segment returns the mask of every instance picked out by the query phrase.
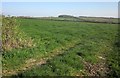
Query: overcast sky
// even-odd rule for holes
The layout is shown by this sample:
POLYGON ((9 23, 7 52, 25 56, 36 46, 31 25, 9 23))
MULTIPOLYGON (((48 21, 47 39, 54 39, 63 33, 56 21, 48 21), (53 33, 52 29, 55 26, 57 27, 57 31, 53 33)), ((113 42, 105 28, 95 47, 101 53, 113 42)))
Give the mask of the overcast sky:
POLYGON ((42 17, 49 16, 57 16, 63 14, 69 15, 80 16, 88 16, 105 17, 118 17, 118 2, 3 2, 2 5, 2 10, 3 14, 7 15, 24 16, 38 16, 42 17))

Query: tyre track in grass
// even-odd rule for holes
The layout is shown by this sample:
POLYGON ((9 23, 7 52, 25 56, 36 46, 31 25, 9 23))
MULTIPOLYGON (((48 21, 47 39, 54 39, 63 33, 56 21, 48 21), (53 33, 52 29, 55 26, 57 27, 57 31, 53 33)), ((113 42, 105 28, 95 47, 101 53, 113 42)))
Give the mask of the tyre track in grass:
POLYGON ((45 64, 47 63, 45 62, 49 59, 51 59, 56 56, 60 54, 62 54, 66 51, 64 50, 68 50, 74 47, 80 43, 80 39, 76 39, 78 40, 74 40, 69 43, 66 43, 66 45, 59 48, 57 48, 50 52, 45 56, 42 58, 38 59, 34 59, 32 58, 28 60, 26 60, 24 65, 22 65, 22 67, 18 69, 12 70, 3 70, 2 72, 3 76, 9 76, 16 75, 21 72, 24 71, 25 71, 32 68, 33 66, 45 64))

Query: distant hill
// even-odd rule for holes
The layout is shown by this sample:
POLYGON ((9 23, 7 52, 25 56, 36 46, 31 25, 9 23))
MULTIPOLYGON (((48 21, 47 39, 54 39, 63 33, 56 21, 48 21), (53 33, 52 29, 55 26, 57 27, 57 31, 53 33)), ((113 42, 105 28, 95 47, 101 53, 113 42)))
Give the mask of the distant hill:
POLYGON ((57 17, 62 19, 63 17, 65 22, 65 20, 69 21, 67 20, 71 21, 75 21, 79 22, 82 21, 80 22, 84 21, 82 22, 88 22, 101 23, 105 23, 118 24, 119 23, 117 18, 107 17, 95 17, 81 16, 77 17, 70 15, 60 15, 57 17))
POLYGON ((77 17, 70 15, 60 15, 57 17, 68 18, 77 18, 77 17))

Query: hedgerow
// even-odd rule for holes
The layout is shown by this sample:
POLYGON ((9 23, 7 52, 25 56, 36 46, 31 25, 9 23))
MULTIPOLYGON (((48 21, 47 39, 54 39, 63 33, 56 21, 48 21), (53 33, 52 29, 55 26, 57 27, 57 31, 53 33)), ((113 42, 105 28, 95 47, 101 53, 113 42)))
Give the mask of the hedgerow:
POLYGON ((16 17, 7 17, 3 16, 2 19, 2 29, 1 27, 2 31, 2 51, 9 51, 16 48, 22 48, 35 46, 35 44, 33 44, 33 39, 32 39, 29 37, 23 32, 19 29, 20 24, 17 22, 16 17))

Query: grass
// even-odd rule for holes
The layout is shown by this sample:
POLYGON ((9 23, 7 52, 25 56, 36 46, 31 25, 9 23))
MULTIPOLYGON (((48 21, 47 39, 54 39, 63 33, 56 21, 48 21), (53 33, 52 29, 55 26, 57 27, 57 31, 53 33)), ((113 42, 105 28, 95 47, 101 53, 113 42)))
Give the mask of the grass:
POLYGON ((78 22, 58 21, 51 20, 33 19, 28 19, 18 18, 17 20, 19 21, 21 25, 18 27, 29 37, 31 37, 31 39, 34 39, 34 43, 36 43, 36 46, 32 48, 13 49, 12 51, 3 53, 3 57, 2 61, 3 67, 3 75, 11 75, 13 74, 9 74, 14 71, 18 72, 23 75, 69 75, 75 75, 80 74, 82 75, 87 74, 84 70, 84 64, 82 63, 82 59, 84 59, 84 60, 94 64, 99 62, 99 60, 96 55, 100 55, 102 53, 106 53, 110 52, 116 38, 115 38, 117 35, 117 24, 90 23, 86 22, 78 22), (54 58, 47 61, 47 64, 40 66, 31 67, 31 69, 22 73, 22 71, 20 71, 25 65, 27 60, 31 59, 35 59, 36 61, 43 58, 49 58, 47 57, 51 58, 50 57, 54 58), (59 53, 60 52, 64 54, 60 56, 59 55, 57 56, 52 57, 52 55, 53 55, 57 52, 59 53), (79 56, 79 54, 82 54, 82 56, 79 56))

